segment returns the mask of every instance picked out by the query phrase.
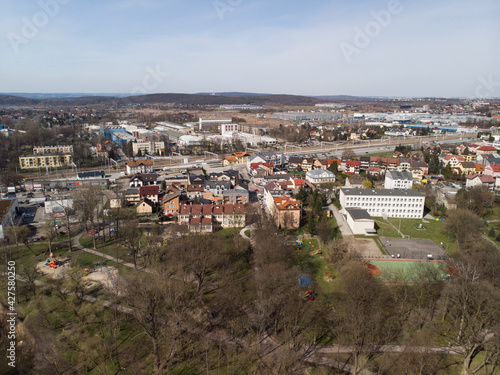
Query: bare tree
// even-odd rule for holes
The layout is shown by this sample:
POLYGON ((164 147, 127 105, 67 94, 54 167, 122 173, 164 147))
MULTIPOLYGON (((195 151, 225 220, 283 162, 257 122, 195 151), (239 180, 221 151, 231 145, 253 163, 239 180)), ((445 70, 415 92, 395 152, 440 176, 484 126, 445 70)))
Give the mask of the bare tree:
POLYGON ((500 342, 498 328, 500 321, 500 292, 495 286, 485 279, 480 266, 469 259, 464 258, 455 260, 456 275, 446 287, 443 296, 443 314, 452 324, 452 341, 463 348, 462 374, 473 374, 488 366, 494 365, 492 373, 493 374, 498 363, 498 351, 500 342), (482 352, 481 361, 472 369, 473 360, 482 352))
POLYGON ((143 234, 143 229, 138 225, 139 223, 137 219, 126 219, 122 227, 120 234, 121 243, 128 249, 129 253, 132 257, 135 269, 137 269, 137 259, 140 252, 141 246, 141 238, 143 234))
POLYGON ((49 252, 52 252, 52 242, 57 236, 57 230, 55 226, 54 218, 49 216, 46 220, 43 226, 43 231, 44 235, 48 242, 49 246, 49 252))
POLYGON ((99 205, 101 201, 101 196, 102 192, 100 187, 96 185, 87 185, 81 189, 74 192, 74 206, 75 210, 79 216, 81 222, 86 228, 90 228, 94 249, 96 249, 96 238, 95 227, 97 223, 99 205))
POLYGON ((197 345, 200 341, 200 335, 192 328, 197 326, 188 312, 191 307, 189 285, 162 276, 141 273, 137 275, 123 286, 125 300, 132 310, 135 319, 150 340, 153 359, 154 374, 167 373, 178 363, 182 362, 183 354, 187 355, 183 359, 186 360, 188 355, 196 355, 197 345))

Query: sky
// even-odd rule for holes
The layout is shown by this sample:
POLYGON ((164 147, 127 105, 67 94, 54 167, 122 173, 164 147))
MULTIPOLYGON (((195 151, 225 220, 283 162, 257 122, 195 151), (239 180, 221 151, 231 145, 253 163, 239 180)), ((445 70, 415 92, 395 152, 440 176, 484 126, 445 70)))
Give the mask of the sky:
POLYGON ((2 0, 0 7, 0 92, 77 93, 123 93, 128 94, 222 92, 234 91, 278 94, 418 97, 500 97, 500 1, 496 0, 328 0, 26 0, 2 0))

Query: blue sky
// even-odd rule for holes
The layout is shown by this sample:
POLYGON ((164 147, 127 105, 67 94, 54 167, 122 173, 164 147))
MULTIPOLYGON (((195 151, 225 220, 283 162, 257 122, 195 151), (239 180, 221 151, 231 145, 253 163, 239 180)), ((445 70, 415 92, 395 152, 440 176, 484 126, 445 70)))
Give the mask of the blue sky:
POLYGON ((0 3, 0 92, 78 92, 101 93, 209 92, 236 91, 317 95, 434 96, 472 97, 479 92, 500 98, 500 2, 496 0, 440 0, 341 1, 271 0, 53 0, 23 1, 5 0, 0 3), (486 79, 494 83, 485 91, 476 89, 486 79))

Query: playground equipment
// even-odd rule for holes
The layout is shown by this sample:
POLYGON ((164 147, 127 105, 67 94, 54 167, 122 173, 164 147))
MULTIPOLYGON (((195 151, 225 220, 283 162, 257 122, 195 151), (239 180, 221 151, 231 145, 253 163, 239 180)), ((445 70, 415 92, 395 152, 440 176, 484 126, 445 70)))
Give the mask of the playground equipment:
POLYGON ((56 269, 58 264, 58 262, 56 258, 54 256, 51 252, 49 258, 46 259, 45 266, 49 266, 51 268, 56 269))
POLYGON ((295 241, 295 245, 299 246, 303 246, 303 240, 302 242, 301 238, 299 238, 295 241))

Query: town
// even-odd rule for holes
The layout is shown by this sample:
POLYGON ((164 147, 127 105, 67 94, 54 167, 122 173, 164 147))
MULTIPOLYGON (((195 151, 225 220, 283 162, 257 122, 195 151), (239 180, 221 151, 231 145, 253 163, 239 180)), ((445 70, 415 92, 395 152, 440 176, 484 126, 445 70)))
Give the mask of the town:
MULTIPOLYGON (((296 368, 334 369, 356 373, 394 365, 403 344, 413 355, 420 346, 419 359, 432 362, 435 371, 451 365, 456 371, 496 367, 498 335, 493 333, 498 303, 498 253, 500 249, 500 102, 457 101, 385 101, 377 103, 350 101, 296 105, 235 104, 199 105, 202 109, 183 106, 130 104, 107 110, 104 105, 1 108, 0 237, 5 258, 17 262, 19 312, 46 297, 49 304, 32 319, 48 318, 47 323, 26 326, 25 341, 31 344, 20 353, 36 366, 72 368, 84 365, 83 357, 71 358, 69 346, 81 339, 109 346, 100 354, 81 348, 101 366, 114 369, 119 362, 125 373, 141 373, 150 366, 157 373, 218 366, 218 360, 245 373, 250 365, 245 359, 255 338, 265 341, 261 349, 296 368), (104 341, 89 339, 94 330, 83 331, 55 344, 68 321, 108 321, 114 312, 119 313, 115 328, 106 328, 104 341), (481 272, 483 282, 461 290, 456 284, 471 276, 466 272, 481 272), (351 319, 349 310, 367 295, 376 296, 351 319), (360 344, 351 332, 362 324, 361 336, 370 336, 370 344, 360 344), (44 350, 45 360, 33 353, 43 340, 53 343, 44 350), (464 310, 461 298, 469 298, 470 307, 481 309, 477 316, 464 310), (147 336, 125 340, 116 327, 130 335, 143 331, 147 336), (209 365, 196 358, 201 352, 212 357, 209 365), (159 299, 161 313, 155 317, 153 299, 159 299), (401 293, 410 293, 408 305, 399 300, 401 293), (120 355, 116 351, 122 338, 127 348, 120 355), (150 344, 160 347, 159 352, 147 355, 150 344), (161 335, 172 342, 158 342, 154 335, 161 335), (416 330, 412 337, 404 337, 407 329, 416 330), (450 315, 442 323, 436 314, 450 315), (44 337, 54 324, 56 333, 44 337), (221 353, 212 352, 216 342, 221 353), (427 336, 428 344, 416 340, 427 336), (467 329, 459 322, 467 318, 467 329)), ((405 366, 417 366, 416 357, 408 356, 405 366)), ((266 359, 256 366, 269 366, 266 359)))

